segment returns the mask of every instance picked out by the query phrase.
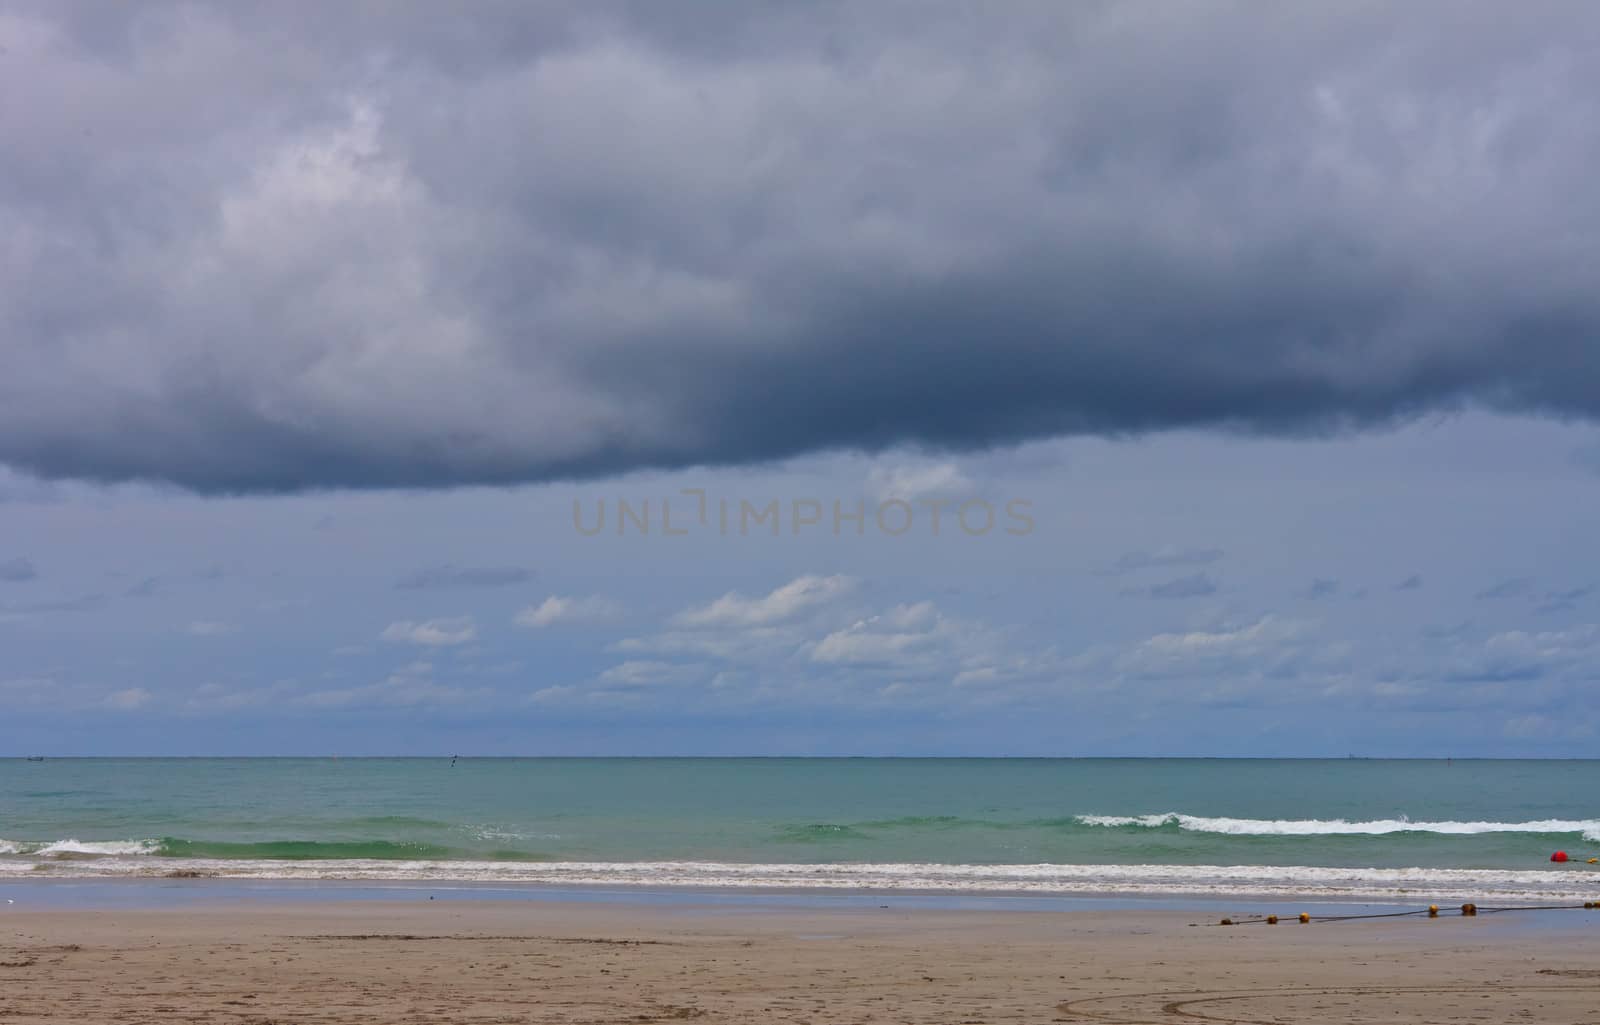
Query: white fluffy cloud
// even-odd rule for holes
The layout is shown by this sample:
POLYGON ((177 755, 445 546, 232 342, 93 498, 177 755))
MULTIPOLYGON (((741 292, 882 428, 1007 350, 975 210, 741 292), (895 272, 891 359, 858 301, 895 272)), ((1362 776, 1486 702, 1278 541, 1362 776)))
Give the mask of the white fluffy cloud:
POLYGON ((144 688, 136 687, 116 691, 107 695, 102 703, 106 706, 113 709, 127 711, 135 710, 146 705, 152 700, 153 696, 151 692, 144 688))
POLYGON ((648 660, 629 660, 603 671, 598 678, 600 683, 613 686, 645 686, 688 681, 700 675, 698 667, 679 663, 648 660))
POLYGON ((911 605, 901 605, 828 634, 810 650, 810 658, 815 662, 850 664, 893 664, 902 662, 936 645, 950 630, 950 624, 938 614, 930 601, 911 605))
POLYGON ((708 604, 681 612, 674 619, 675 625, 682 627, 705 628, 767 626, 782 623, 832 602, 850 591, 856 583, 852 578, 841 575, 826 576, 804 575, 760 597, 749 597, 732 591, 708 604))
MULTIPOLYGON (((804 575, 757 598, 733 593, 674 616, 664 631, 621 640, 614 649, 641 657, 603 673, 593 690, 577 688, 559 693, 564 700, 593 694, 609 685, 661 680, 692 683, 707 680, 702 699, 859 707, 970 700, 992 702, 1001 694, 1049 686, 1060 662, 1052 651, 1017 645, 988 623, 945 615, 931 599, 873 607, 851 578, 804 575)), ((554 690, 540 700, 554 700, 554 690)))
POLYGON ((419 621, 404 620, 391 623, 379 636, 386 641, 436 647, 463 645, 477 639, 476 625, 470 616, 419 621))
POLYGON ((399 668, 378 682, 361 686, 320 690, 299 694, 292 699, 295 704, 309 708, 326 709, 370 706, 374 707, 457 706, 493 695, 492 688, 473 688, 444 684, 435 680, 433 663, 418 661, 399 668))
POLYGON ((915 503, 927 501, 952 500, 968 494, 974 489, 974 483, 954 462, 923 464, 898 464, 874 466, 868 473, 867 492, 879 503, 892 499, 915 503))
POLYGON ((622 612, 622 605, 609 599, 597 596, 585 597, 565 597, 552 595, 536 606, 530 606, 520 611, 515 618, 515 624, 535 629, 541 629, 560 624, 579 625, 601 623, 616 619, 622 612))
POLYGON ((1212 677, 1243 672, 1255 673, 1298 655, 1301 649, 1299 642, 1309 629, 1309 624, 1277 618, 1269 615, 1250 623, 1216 630, 1158 634, 1148 638, 1116 660, 1116 668, 1130 675, 1146 678, 1212 677))
POLYGON ((1592 678, 1597 657, 1600 653, 1600 628, 1593 624, 1580 624, 1563 630, 1543 631, 1503 631, 1487 637, 1479 646, 1462 651, 1450 662, 1446 672, 1449 677, 1462 682, 1526 681, 1570 675, 1592 678))

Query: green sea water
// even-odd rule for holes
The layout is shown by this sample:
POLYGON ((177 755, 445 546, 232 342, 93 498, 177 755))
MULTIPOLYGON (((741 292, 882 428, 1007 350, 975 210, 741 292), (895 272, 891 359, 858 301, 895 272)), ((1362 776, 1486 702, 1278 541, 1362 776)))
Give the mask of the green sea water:
POLYGON ((327 759, 92 759, 0 760, 0 877, 196 874, 264 878, 452 878, 509 881, 734 886, 809 886, 1048 891, 1390 893, 1430 887, 1437 892, 1573 893, 1600 888, 1600 872, 1585 859, 1600 854, 1600 761, 1492 761, 1064 759, 327 759), (1548 862, 1556 848, 1570 852, 1568 865, 1548 862))

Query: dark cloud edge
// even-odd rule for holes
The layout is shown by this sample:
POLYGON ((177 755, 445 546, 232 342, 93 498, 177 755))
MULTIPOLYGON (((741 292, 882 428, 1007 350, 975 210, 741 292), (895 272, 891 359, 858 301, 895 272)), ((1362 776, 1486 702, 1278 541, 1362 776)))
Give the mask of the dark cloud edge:
MULTIPOLYGON (((478 488, 503 489, 545 484, 581 484, 653 473, 763 467, 798 459, 834 456, 880 456, 891 453, 938 457, 967 456, 1011 450, 1035 443, 1087 438, 1129 442, 1163 434, 1198 432, 1236 440, 1318 441, 1390 433, 1426 418, 1457 416, 1475 410, 1569 421, 1597 419, 1542 408, 1520 409, 1454 399, 1381 411, 1308 412, 1302 417, 1219 416, 1120 426, 1081 423, 1071 426, 997 424, 976 429, 968 438, 954 436, 946 429, 923 431, 879 426, 862 439, 787 437, 756 444, 738 424, 727 424, 727 444, 692 453, 665 448, 605 446, 586 457, 564 460, 481 461, 440 447, 415 459, 365 458, 360 452, 331 450, 307 437, 263 437, 264 431, 240 445, 252 454, 235 465, 209 458, 185 467, 144 465, 146 460, 102 459, 81 451, 62 459, 60 453, 0 460, 0 467, 29 482, 83 484, 102 487, 135 486, 210 497, 259 497, 348 492, 428 492, 478 488)), ((1066 409, 1048 418, 1081 422, 1083 415, 1066 409)))

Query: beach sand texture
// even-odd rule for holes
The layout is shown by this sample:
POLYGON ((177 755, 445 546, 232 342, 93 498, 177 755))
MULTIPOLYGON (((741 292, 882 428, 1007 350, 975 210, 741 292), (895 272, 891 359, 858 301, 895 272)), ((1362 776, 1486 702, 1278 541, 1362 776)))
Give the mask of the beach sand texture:
POLYGON ((8 910, 0 914, 0 1022, 183 1023, 448 1023, 641 1022, 974 1023, 1058 1021, 1116 1023, 1600 1023, 1600 912, 1568 912, 1554 929, 1512 916, 1215 927, 1197 914, 1172 912, 774 911, 561 903, 440 901, 415 904, 237 904, 176 911, 8 910))

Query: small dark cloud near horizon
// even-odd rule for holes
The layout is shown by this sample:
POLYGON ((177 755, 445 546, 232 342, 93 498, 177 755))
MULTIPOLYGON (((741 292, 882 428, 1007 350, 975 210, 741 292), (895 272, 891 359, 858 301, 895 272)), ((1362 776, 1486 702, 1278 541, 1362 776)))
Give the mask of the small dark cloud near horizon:
POLYGON ((1207 596, 1215 593, 1218 589, 1216 581, 1204 571, 1178 578, 1146 588, 1130 589, 1126 594, 1158 599, 1181 599, 1207 596))
POLYGON ((394 586, 401 590, 433 590, 471 588, 492 588, 512 586, 532 581, 537 575, 535 571, 524 567, 459 567, 452 564, 418 570, 403 577, 394 586))
POLYGON ((1423 577, 1417 574, 1413 574, 1395 585, 1394 590, 1399 591, 1419 590, 1423 585, 1423 577))
POLYGON ((1564 590, 1547 592, 1543 595, 1535 609, 1539 614, 1551 614, 1576 610, 1579 602, 1595 593, 1596 589, 1594 584, 1564 590))
POLYGON ((1517 577, 1503 580, 1473 595, 1476 600, 1492 600, 1513 598, 1526 596, 1531 593, 1534 581, 1528 577, 1517 577))
POLYGON ((1573 464, 1593 473, 1600 473, 1600 445, 1588 445, 1573 449, 1569 454, 1569 459, 1573 464))
POLYGON ((0 218, 11 246, 0 284, 0 464, 41 479, 160 482, 207 494, 511 485, 700 466, 765 464, 831 450, 972 452, 1059 436, 1133 437, 1181 429, 1291 439, 1388 428, 1432 413, 1472 409, 1600 421, 1600 311, 1586 267, 1600 264, 1600 208, 1591 185, 1600 136, 1571 126, 1600 123, 1600 12, 1593 4, 1550 0, 1513 19, 1493 4, 1244 5, 1004 4, 975 17, 965 5, 787 5, 483 4, 461 31, 441 32, 429 3, 334 5, 308 20, 297 5, 131 4, 14 0, 0 94, 33 98, 0 121, 0 218))
POLYGON ((1493 665, 1469 666, 1446 671, 1441 677, 1443 681, 1454 683, 1510 683, 1535 681, 1544 678, 1549 672, 1548 666, 1527 662, 1504 665, 1493 665))
POLYGON ((103 607, 107 602, 107 596, 100 593, 93 593, 66 599, 53 600, 41 602, 0 606, 0 613, 23 615, 32 615, 62 613, 74 613, 92 611, 103 607))
POLYGON ((142 579, 128 588, 124 593, 124 597, 137 597, 141 598, 152 597, 157 593, 160 583, 160 577, 151 576, 142 579))
POLYGON ((1340 582, 1335 579, 1315 578, 1305 591, 1301 592, 1302 597, 1315 600, 1335 596, 1340 590, 1340 582))
POLYGON ((7 582, 24 582, 36 579, 39 575, 35 566, 30 559, 23 557, 16 557, 0 561, 0 581, 7 582))
POLYGON ((1221 559, 1225 553, 1220 549, 1162 548, 1151 551, 1141 550, 1124 553, 1112 566, 1113 572, 1127 572, 1149 568, 1164 568, 1211 564, 1221 559))

